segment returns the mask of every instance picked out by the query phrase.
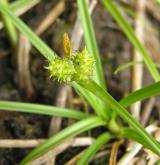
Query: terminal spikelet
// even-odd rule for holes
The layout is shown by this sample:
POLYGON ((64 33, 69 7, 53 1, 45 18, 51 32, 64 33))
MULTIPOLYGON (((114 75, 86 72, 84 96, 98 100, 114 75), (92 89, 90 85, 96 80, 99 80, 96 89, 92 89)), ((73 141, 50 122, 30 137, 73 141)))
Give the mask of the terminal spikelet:
POLYGON ((56 79, 54 80, 58 80, 60 82, 64 82, 79 81, 83 81, 89 79, 93 76, 93 69, 95 61, 93 59, 89 53, 86 48, 81 52, 78 52, 75 56, 75 57, 71 59, 65 58, 61 58, 57 57, 53 60, 49 62, 49 66, 46 68, 48 69, 50 73, 50 77, 56 79))
POLYGON ((86 48, 85 48, 80 52, 75 53, 75 55, 73 55, 72 50, 72 46, 69 38, 67 33, 64 33, 63 38, 63 49, 64 47, 65 56, 64 58, 56 57, 52 60, 49 62, 49 66, 47 67, 45 67, 49 70, 50 74, 50 77, 61 82, 83 81, 91 78, 93 74, 93 70, 94 64, 95 62, 86 48))

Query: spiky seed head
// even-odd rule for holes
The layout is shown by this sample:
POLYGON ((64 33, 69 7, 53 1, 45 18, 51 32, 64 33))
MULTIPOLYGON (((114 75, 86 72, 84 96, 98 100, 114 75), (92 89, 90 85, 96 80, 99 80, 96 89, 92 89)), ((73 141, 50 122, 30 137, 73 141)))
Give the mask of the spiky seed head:
POLYGON ((76 72, 74 75, 74 80, 77 81, 82 81, 88 79, 92 77, 93 73, 94 64, 95 62, 86 48, 83 48, 85 49, 81 51, 83 52, 78 52, 74 59, 73 60, 74 65, 76 72))
POLYGON ((58 57, 57 57, 53 60, 55 61, 50 61, 49 64, 50 65, 46 68, 48 69, 50 73, 50 77, 55 79, 59 81, 60 82, 71 82, 73 80, 73 76, 75 73, 76 72, 74 67, 73 62, 65 58, 66 59, 62 59, 58 57))
POLYGON ((65 58, 55 57, 54 59, 50 60, 49 65, 49 66, 45 68, 48 69, 50 73, 50 77, 55 79, 59 81, 57 82, 64 82, 79 81, 83 81, 89 79, 90 79, 93 74, 93 70, 94 64, 95 62, 86 48, 85 48, 80 52, 76 53, 72 53, 72 46, 69 38, 67 33, 64 33, 63 38, 63 46, 65 54, 65 58))

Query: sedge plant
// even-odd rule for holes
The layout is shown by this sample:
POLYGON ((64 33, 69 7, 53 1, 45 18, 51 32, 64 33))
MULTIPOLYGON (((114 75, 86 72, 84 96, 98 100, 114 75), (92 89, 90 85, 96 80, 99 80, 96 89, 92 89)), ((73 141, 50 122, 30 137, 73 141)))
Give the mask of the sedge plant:
MULTIPOLYGON (((61 58, 38 37, 30 30, 28 26, 12 13, 8 6, 4 6, 0 1, 0 12, 10 19, 18 30, 26 35, 30 41, 48 61, 48 65, 46 68, 49 72, 51 78, 57 81, 70 84, 86 98, 93 108, 95 112, 94 116, 83 112, 78 112, 74 110, 49 106, 26 103, 4 101, 0 101, 0 110, 8 110, 22 112, 34 113, 48 115, 53 115, 77 119, 78 121, 72 125, 64 129, 55 135, 50 137, 44 142, 28 154, 20 163, 21 165, 25 165, 30 163, 37 158, 62 143, 66 140, 81 133, 96 127, 103 127, 107 128, 105 132, 98 136, 94 144, 93 144, 85 150, 80 160, 77 164, 82 165, 88 164, 92 159, 95 154, 101 147, 112 139, 119 139, 124 138, 131 139, 140 143, 146 148, 150 149, 152 152, 160 156, 160 143, 154 139, 151 135, 147 133, 143 126, 130 115, 126 108, 130 105, 136 102, 160 94, 160 82, 154 83, 137 91, 132 93, 118 102, 107 92, 106 88, 100 59, 94 33, 91 19, 89 15, 86 0, 77 0, 83 26, 86 45, 81 52, 79 51, 73 54, 72 49, 68 35, 65 32, 63 39, 63 45, 65 54, 65 58, 61 58), (119 116, 122 120, 116 120, 119 116)), ((159 81, 159 74, 157 70, 145 49, 138 40, 134 34, 130 26, 124 22, 124 18, 120 14, 114 4, 109 0, 102 0, 104 5, 117 20, 120 25, 131 41, 142 54, 144 61, 153 77, 157 81, 159 81), (133 39, 130 39, 132 35, 133 39)))

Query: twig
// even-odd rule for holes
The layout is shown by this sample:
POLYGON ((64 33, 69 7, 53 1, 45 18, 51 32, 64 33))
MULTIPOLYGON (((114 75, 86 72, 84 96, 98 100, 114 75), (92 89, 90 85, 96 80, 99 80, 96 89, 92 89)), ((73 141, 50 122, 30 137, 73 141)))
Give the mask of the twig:
MULTIPOLYGON (((142 23, 145 17, 145 10, 146 0, 139 0, 141 1, 137 1, 137 15, 135 25, 135 32, 140 41, 144 43, 144 28, 143 23, 142 23)), ((132 86, 131 88, 132 92, 142 87, 143 73, 143 65, 141 64, 137 65, 134 65, 132 68, 132 86)), ((131 106, 131 112, 134 117, 138 120, 140 120, 140 116, 141 102, 137 102, 131 106)), ((134 51, 133 57, 133 61, 141 61, 142 59, 142 57, 136 49, 134 51)))

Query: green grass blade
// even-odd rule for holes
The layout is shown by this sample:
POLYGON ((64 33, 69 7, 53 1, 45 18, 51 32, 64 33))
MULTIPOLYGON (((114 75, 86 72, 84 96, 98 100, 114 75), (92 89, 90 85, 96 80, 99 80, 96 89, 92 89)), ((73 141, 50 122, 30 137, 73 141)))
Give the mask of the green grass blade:
MULTIPOLYGON (((100 57, 99 51, 97 45, 94 30, 92 20, 88 10, 87 0, 77 0, 79 12, 80 12, 81 21, 83 26, 84 35, 85 43, 87 47, 87 48, 93 57, 96 62, 94 73, 94 79, 99 85, 105 89, 106 88, 105 83, 103 71, 101 62, 100 57)), ((102 117, 106 119, 108 119, 110 116, 111 111, 103 104, 104 103, 92 94, 87 91, 84 92, 82 88, 81 90, 79 86, 79 90, 84 93, 83 95, 85 96, 88 101, 94 108, 97 114, 102 117)))
POLYGON ((128 128, 122 128, 121 132, 120 133, 120 137, 126 138, 129 139, 136 141, 144 146, 144 147, 149 149, 152 150, 152 148, 150 148, 149 144, 148 146, 148 143, 145 138, 143 138, 137 133, 138 132, 131 128, 126 127, 128 128))
MULTIPOLYGON (((143 61, 130 61, 130 62, 123 64, 117 67, 117 68, 114 72, 114 74, 116 74, 134 65, 139 64, 143 64, 143 61)), ((157 67, 156 68, 160 69, 158 68, 160 68, 160 64, 156 63, 153 64, 157 67)))
POLYGON ((130 94, 121 100, 119 101, 119 105, 120 104, 125 108, 126 108, 132 104, 136 103, 135 102, 144 100, 154 96, 160 95, 160 82, 156 82, 158 83, 154 83, 146 86, 130 94))
POLYGON ((29 163, 38 157, 45 153, 51 149, 64 142, 64 141, 85 131, 98 126, 102 126, 106 124, 99 118, 97 117, 91 117, 86 119, 85 119, 74 124, 63 130, 54 136, 53 136, 47 140, 42 144, 31 152, 20 164, 21 165, 25 165, 29 163))
POLYGON ((104 76, 101 63, 100 57, 98 49, 94 32, 93 25, 91 18, 89 14, 87 2, 86 0, 77 0, 79 10, 82 24, 83 26, 84 31, 84 35, 85 41, 87 48, 95 60, 96 62, 95 71, 94 76, 95 74, 95 80, 98 84, 104 88, 105 88, 105 83, 104 76))
POLYGON ((27 6, 34 5, 38 3, 39 2, 41 1, 39 0, 18 0, 16 1, 11 3, 9 7, 12 11, 13 12, 17 12, 17 10, 19 10, 27 6))
POLYGON ((88 165, 89 163, 92 159, 98 150, 106 143, 111 139, 111 135, 109 133, 105 133, 101 135, 96 139, 96 140, 94 144, 93 144, 85 150, 81 157, 81 158, 77 165, 88 165))
POLYGON ((150 97, 155 96, 160 94, 160 82, 156 82, 158 83, 154 83, 138 90, 130 94, 126 97, 122 99, 119 103, 124 107, 125 107, 125 108, 134 103, 138 101, 146 99, 150 97))
POLYGON ((119 66, 114 72, 114 74, 116 74, 126 69, 127 68, 137 64, 143 64, 143 61, 131 61, 129 62, 119 66))
MULTIPOLYGON (((138 64, 142 64, 145 62, 141 61, 132 61, 121 65, 118 67, 117 68, 114 72, 114 74, 116 74, 124 70, 125 69, 126 69, 134 65, 138 64)), ((160 64, 156 63, 153 64, 157 67, 156 68, 160 69, 160 64)))
POLYGON ((73 82, 72 84, 74 88, 80 92, 85 99, 86 97, 86 99, 93 108, 94 106, 94 109, 97 115, 106 120, 108 120, 110 116, 110 114, 108 114, 105 110, 104 108, 103 110, 104 106, 102 109, 102 104, 101 106, 99 100, 96 100, 100 98, 95 97, 92 93, 85 90, 79 85, 77 83, 73 82))
POLYGON ((154 152, 158 155, 160 156, 160 146, 158 142, 149 134, 146 131, 142 125, 132 117, 128 111, 120 104, 108 93, 102 88, 97 84, 93 81, 91 80, 89 81, 84 83, 80 82, 81 86, 90 91, 97 96, 103 101, 109 105, 110 107, 111 108, 116 111, 119 116, 136 130, 142 137, 143 138, 145 138, 148 143, 148 144, 152 150, 154 152))
POLYGON ((140 53, 141 54, 146 65, 149 70, 155 81, 160 81, 160 76, 157 70, 148 53, 144 47, 140 42, 136 36, 133 30, 126 20, 122 15, 115 4, 114 4, 112 0, 101 0, 106 9, 111 13, 112 17, 116 20, 118 24, 126 35, 131 42, 134 46, 140 53))
POLYGON ((79 119, 83 119, 90 116, 90 115, 80 112, 76 111, 78 110, 73 110, 65 108, 56 107, 52 106, 38 104, 24 103, 8 101, 0 101, 0 110, 7 111, 14 111, 19 112, 32 113, 45 115, 56 116, 60 116, 70 118, 79 119))
POLYGON ((113 1, 115 2, 113 2, 117 7, 118 8, 123 11, 128 15, 131 17, 136 18, 137 18, 136 11, 135 13, 134 9, 129 8, 129 7, 124 4, 123 4, 120 2, 113 1))
POLYGON ((40 52, 43 56, 49 60, 53 60, 56 55, 51 48, 50 48, 35 34, 24 24, 26 23, 24 23, 13 14, 8 7, 4 6, 0 1, 0 11, 4 14, 9 18, 11 18, 9 19, 13 21, 12 22, 20 32, 21 32, 25 35, 27 36, 27 37, 30 41, 40 52))

